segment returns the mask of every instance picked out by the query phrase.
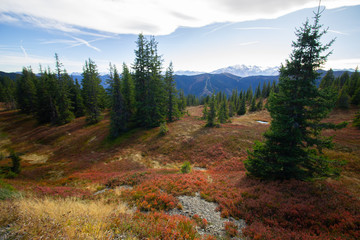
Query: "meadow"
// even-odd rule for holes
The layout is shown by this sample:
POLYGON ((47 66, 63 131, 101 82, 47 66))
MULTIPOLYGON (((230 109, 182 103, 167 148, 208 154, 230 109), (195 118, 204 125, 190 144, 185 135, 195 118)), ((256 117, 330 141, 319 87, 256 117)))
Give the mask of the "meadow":
POLYGON ((98 124, 87 126, 84 116, 62 126, 40 125, 30 116, 14 111, 0 111, 0 166, 9 166, 11 162, 8 157, 10 148, 21 154, 21 174, 0 179, 0 233, 18 239, 232 239, 360 239, 360 131, 351 125, 356 109, 334 110, 325 121, 336 123, 348 121, 348 126, 338 131, 326 130, 323 135, 334 136, 334 149, 323 152, 334 161, 333 166, 339 168, 340 175, 325 179, 318 179, 307 182, 295 180, 275 181, 263 181, 247 176, 243 163, 247 156, 247 149, 251 149, 255 140, 260 140, 269 125, 257 121, 271 122, 270 114, 265 110, 231 118, 231 122, 222 125, 218 128, 207 128, 205 120, 201 120, 202 106, 187 108, 189 114, 174 122, 168 124, 169 132, 163 136, 159 136, 159 128, 147 129, 133 129, 114 140, 109 140, 109 112, 103 112, 104 118, 98 124), (175 209, 181 212, 182 207, 178 196, 194 196, 197 192, 203 200, 216 203, 218 212, 227 222, 219 235, 209 234, 206 229, 211 228, 211 222, 198 216, 171 214, 175 209), (192 168, 191 173, 181 173, 180 169, 185 161, 190 161, 192 168), (246 222, 246 227, 241 230, 233 222, 241 219, 246 222))

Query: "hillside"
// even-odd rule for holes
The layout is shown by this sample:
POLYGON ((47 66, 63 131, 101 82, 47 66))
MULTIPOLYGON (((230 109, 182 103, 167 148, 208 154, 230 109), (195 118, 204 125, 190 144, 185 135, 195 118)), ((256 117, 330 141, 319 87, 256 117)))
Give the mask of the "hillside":
MULTIPOLYGON (((22 154, 22 172, 16 178, 0 180, 1 197, 12 195, 16 198, 0 202, 0 236, 17 236, 25 239, 46 238, 85 239, 89 237, 99 239, 160 239, 212 239, 217 236, 242 238, 241 232, 250 239, 292 239, 295 235, 299 239, 358 239, 360 235, 360 173, 360 131, 350 125, 336 132, 329 130, 324 135, 334 135, 335 149, 324 152, 333 160, 340 160, 342 172, 340 178, 319 180, 312 182, 291 181, 273 182, 260 181, 246 176, 243 163, 247 155, 246 150, 252 147, 255 140, 260 140, 268 125, 256 121, 271 121, 267 110, 232 118, 230 123, 224 124, 219 128, 204 128, 205 122, 200 119, 202 106, 187 108, 190 115, 168 125, 169 133, 163 137, 159 136, 159 128, 149 129, 134 129, 113 141, 108 140, 109 119, 106 111, 104 120, 95 125, 87 126, 84 118, 79 118, 64 126, 38 125, 33 118, 14 111, 0 111, 0 155, 7 157, 10 148, 22 154), (187 174, 180 173, 180 166, 189 160, 194 170, 187 174), (211 210, 202 211, 203 207, 211 210)), ((352 121, 356 109, 346 111, 335 110, 326 121, 335 122, 352 121)), ((9 165, 10 159, 4 157, 0 162, 1 167, 9 165)))

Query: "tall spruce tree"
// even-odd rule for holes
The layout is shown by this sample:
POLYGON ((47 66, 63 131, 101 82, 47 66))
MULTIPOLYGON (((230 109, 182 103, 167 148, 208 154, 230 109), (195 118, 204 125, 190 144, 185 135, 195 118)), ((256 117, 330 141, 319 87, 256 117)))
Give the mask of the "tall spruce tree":
POLYGON ((217 113, 216 106, 217 105, 216 100, 215 93, 213 93, 210 99, 209 104, 209 108, 210 108, 207 115, 207 122, 206 126, 209 127, 213 127, 217 125, 216 120, 217 113))
POLYGON ((175 87, 175 83, 173 73, 173 66, 171 61, 165 73, 165 81, 166 101, 166 112, 167 122, 171 122, 179 118, 180 114, 178 109, 177 98, 177 92, 175 87))
POLYGON ((23 112, 27 114, 32 114, 36 113, 37 107, 37 94, 36 89, 37 79, 31 68, 27 68, 23 67, 22 74, 17 83, 17 99, 18 105, 22 112, 23 112))
POLYGON ((136 110, 135 107, 135 88, 132 76, 126 64, 124 63, 123 62, 122 81, 121 80, 122 88, 122 93, 124 100, 126 118, 129 120, 132 119, 136 110))
POLYGON ((246 101, 245 97, 242 97, 241 100, 240 106, 238 112, 236 113, 240 116, 245 114, 246 112, 246 101))
POLYGON ((82 84, 82 89, 84 104, 86 111, 86 121, 90 124, 94 124, 100 121, 101 117, 101 111, 100 100, 101 88, 104 89, 100 85, 101 81, 95 62, 90 59, 85 61, 85 65, 83 69, 82 77, 83 75, 82 84))
POLYGON ((296 30, 297 41, 293 42, 293 50, 289 60, 287 60, 285 66, 281 66, 278 88, 278 92, 272 92, 268 104, 268 109, 272 118, 270 129, 264 135, 266 139, 264 142, 256 142, 252 152, 248 152, 248 158, 245 162, 245 166, 247 170, 251 175, 264 179, 287 179, 292 178, 303 179, 330 175, 329 160, 322 155, 322 149, 331 147, 331 138, 320 137, 321 129, 336 128, 341 126, 328 123, 324 123, 320 121, 328 115, 334 104, 335 99, 316 87, 315 81, 319 76, 317 69, 324 64, 328 56, 332 52, 323 54, 330 47, 334 40, 325 45, 320 42, 320 38, 327 32, 323 30, 319 22, 321 14, 319 10, 315 15, 313 25, 306 21, 301 28, 296 30))
POLYGON ((110 138, 114 138, 118 137, 121 133, 125 131, 127 127, 126 126, 128 121, 123 96, 121 92, 121 83, 119 75, 117 71, 116 66, 112 66, 113 72, 114 73, 110 73, 111 78, 112 92, 111 112, 110 119, 110 138))

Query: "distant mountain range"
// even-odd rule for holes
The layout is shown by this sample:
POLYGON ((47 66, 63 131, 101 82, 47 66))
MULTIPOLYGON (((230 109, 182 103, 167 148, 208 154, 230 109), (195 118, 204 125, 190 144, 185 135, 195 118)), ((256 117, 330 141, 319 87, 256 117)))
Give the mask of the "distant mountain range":
POLYGON ((229 95, 230 95, 233 89, 242 90, 247 90, 251 86, 254 90, 258 85, 260 83, 262 87, 262 83, 270 81, 270 82, 278 80, 278 76, 252 76, 243 78, 229 73, 213 74, 207 73, 192 76, 180 75, 175 75, 175 79, 177 88, 184 91, 185 95, 189 94, 193 94, 199 96, 210 95, 214 90, 215 92, 222 91, 229 95))
MULTIPOLYGON (((266 68, 254 65, 234 65, 227 67, 218 69, 208 73, 214 74, 229 73, 233 75, 241 77, 256 76, 275 76, 279 74, 279 68, 277 67, 268 67, 266 68)), ((187 71, 176 71, 175 74, 178 75, 184 75, 191 76, 198 75, 206 73, 207 72, 187 71)))

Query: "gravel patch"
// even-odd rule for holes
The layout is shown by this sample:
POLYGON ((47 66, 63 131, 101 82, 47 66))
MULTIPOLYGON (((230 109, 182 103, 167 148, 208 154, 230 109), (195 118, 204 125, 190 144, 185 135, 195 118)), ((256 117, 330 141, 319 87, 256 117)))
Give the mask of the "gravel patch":
POLYGON ((216 211, 218 204, 210 202, 204 201, 206 200, 200 198, 200 194, 196 193, 194 197, 192 196, 179 196, 178 198, 183 208, 182 210, 176 209, 169 212, 173 215, 177 214, 186 216, 191 217, 196 214, 202 218, 204 218, 209 222, 208 226, 204 229, 198 229, 199 234, 203 235, 206 234, 210 234, 219 237, 224 237, 226 233, 224 229, 225 223, 230 221, 234 223, 234 224, 238 226, 238 230, 241 234, 241 230, 246 226, 245 220, 236 220, 232 218, 221 218, 219 211, 216 211))

